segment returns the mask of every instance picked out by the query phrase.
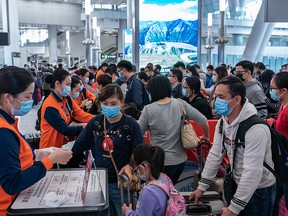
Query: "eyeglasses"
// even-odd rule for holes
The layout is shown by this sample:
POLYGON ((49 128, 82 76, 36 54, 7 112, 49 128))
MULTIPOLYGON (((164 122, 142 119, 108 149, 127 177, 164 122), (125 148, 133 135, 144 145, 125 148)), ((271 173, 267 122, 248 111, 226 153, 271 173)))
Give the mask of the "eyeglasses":
POLYGON ((248 72, 244 70, 242 71, 234 71, 238 74, 240 73, 244 73, 248 72))
POLYGON ((142 167, 142 169, 147 166, 149 166, 149 163, 145 162, 142 162, 142 163, 135 167, 133 170, 134 173, 140 174, 140 170, 142 167))

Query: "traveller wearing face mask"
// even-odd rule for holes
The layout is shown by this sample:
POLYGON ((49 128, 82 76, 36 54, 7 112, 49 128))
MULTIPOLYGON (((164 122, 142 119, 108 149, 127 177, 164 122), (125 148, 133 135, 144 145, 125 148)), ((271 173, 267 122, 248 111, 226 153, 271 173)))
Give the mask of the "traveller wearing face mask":
POLYGON ((135 149, 133 155, 134 161, 136 165, 134 172, 138 173, 141 177, 141 179, 147 182, 146 184, 140 192, 139 198, 137 202, 137 206, 134 212, 131 205, 123 204, 122 209, 123 215, 132 216, 142 215, 148 216, 157 215, 161 216, 165 215, 167 202, 167 195, 163 189, 158 186, 160 182, 168 188, 170 188, 169 181, 171 181, 168 176, 161 172, 163 168, 164 164, 165 153, 163 149, 159 147, 148 144, 139 144, 135 149))
POLYGON ((82 82, 81 82, 79 77, 77 76, 72 76, 71 79, 71 88, 70 97, 75 100, 76 99, 79 97, 80 93, 80 88, 82 84, 82 82))
MULTIPOLYGON (((271 81, 270 92, 270 94, 273 99, 274 100, 283 102, 282 103, 278 113, 273 123, 274 129, 279 132, 286 136, 288 139, 288 121, 287 123, 288 115, 288 73, 286 72, 280 72, 276 74, 275 74, 271 81)), ((274 204, 273 213, 273 215, 279 215, 279 205, 281 197, 284 195, 286 207, 288 210, 288 185, 287 183, 285 184, 277 184, 276 197, 274 204)))
POLYGON ((172 97, 175 98, 181 98, 182 96, 182 83, 183 75, 181 71, 177 69, 171 69, 169 74, 168 77, 169 80, 171 84, 172 88, 172 97))
POLYGON ((267 109, 267 107, 265 101, 265 96, 261 83, 256 80, 253 76, 253 72, 254 66, 252 62, 245 60, 241 61, 236 64, 236 75, 244 84, 246 88, 246 97, 248 98, 249 102, 253 104, 256 107, 257 111, 257 115, 261 118, 262 118, 266 119, 268 114, 267 109))
POLYGON ((200 112, 208 119, 213 119, 211 108, 206 98, 201 94, 200 89, 201 83, 199 78, 195 76, 193 77, 189 77, 184 80, 182 88, 182 92, 183 96, 182 99, 185 101, 200 112))
POLYGON ((6 215, 6 211, 8 207, 13 201, 17 194, 31 186, 37 182, 45 176, 47 171, 52 168, 53 163, 66 164, 72 156, 72 152, 56 148, 55 148, 53 152, 39 161, 35 161, 35 154, 30 146, 20 133, 17 127, 15 116, 24 116, 31 110, 33 101, 32 96, 34 89, 34 80, 30 73, 24 69, 12 66, 8 66, 0 70, 0 138, 0 164, 1 162, 0 171, 0 215, 6 215))
POLYGON ((259 81, 262 85, 264 92, 265 96, 265 100, 267 107, 268 114, 268 118, 274 118, 277 114, 281 104, 281 100, 280 102, 277 97, 276 98, 274 93, 273 91, 270 95, 270 83, 272 79, 275 74, 272 70, 266 69, 261 73, 259 77, 259 81))
MULTIPOLYGON (((96 100, 96 96, 97 94, 90 90, 93 89, 88 83, 89 83, 89 71, 83 67, 75 72, 80 78, 82 82, 82 84, 80 88, 80 94, 78 98, 74 101, 86 111, 91 107, 89 107, 87 108, 86 104, 90 104, 90 105, 96 100)), ((94 88, 95 92, 98 92, 95 90, 94 88)))
POLYGON ((71 78, 70 73, 64 70, 58 69, 51 76, 46 78, 47 82, 51 83, 52 91, 45 101, 43 102, 41 112, 41 122, 40 126, 41 130, 40 148, 44 148, 53 146, 60 147, 65 144, 74 139, 79 135, 83 128, 82 126, 68 126, 72 122, 72 118, 81 123, 86 123, 95 116, 86 113, 72 100, 70 96, 71 90, 71 78))
MULTIPOLYGON (((108 170, 109 206, 111 215, 121 216, 121 202, 120 191, 117 185, 117 174, 116 172, 109 154, 109 149, 113 157, 118 170, 128 164, 134 149, 138 144, 143 143, 143 136, 140 127, 135 119, 122 113, 121 109, 124 104, 123 94, 121 88, 115 84, 109 84, 102 89, 99 98, 102 110, 100 114, 94 117, 86 126, 76 141, 72 149, 73 155, 91 149, 97 167, 103 167, 108 170), (106 130, 106 140, 104 133, 104 127, 106 130)), ((125 196, 127 199, 127 194, 125 196)))
POLYGON ((229 161, 233 161, 233 179, 237 185, 236 191, 230 205, 222 209, 222 216, 240 215, 251 216, 259 215, 272 216, 273 203, 275 196, 276 180, 273 174, 263 166, 264 161, 272 167, 274 167, 271 154, 271 136, 269 127, 264 124, 257 124, 252 126, 245 134, 245 147, 239 146, 235 156, 235 140, 237 131, 241 122, 257 114, 257 110, 246 98, 246 88, 239 78, 232 76, 227 76, 217 83, 215 89, 215 95, 216 99, 214 104, 216 112, 223 117, 219 120, 216 126, 213 144, 210 150, 203 170, 201 174, 201 179, 198 187, 189 197, 197 203, 203 194, 213 182, 223 158, 226 153, 229 158, 229 161))

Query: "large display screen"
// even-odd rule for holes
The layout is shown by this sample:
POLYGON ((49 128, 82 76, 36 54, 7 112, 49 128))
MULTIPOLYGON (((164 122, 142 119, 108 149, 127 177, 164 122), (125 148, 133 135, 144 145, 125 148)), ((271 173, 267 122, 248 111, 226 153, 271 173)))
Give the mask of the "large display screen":
MULTIPOLYGON (((140 4, 139 8, 140 12, 139 35, 140 67, 146 66, 150 62, 154 64, 160 64, 163 69, 172 67, 177 61, 182 61, 187 64, 192 63, 197 61, 198 29, 198 0, 140 0, 140 4)), ((128 47, 130 43, 126 43, 125 50, 127 57, 132 55, 128 52, 133 50, 128 47)))

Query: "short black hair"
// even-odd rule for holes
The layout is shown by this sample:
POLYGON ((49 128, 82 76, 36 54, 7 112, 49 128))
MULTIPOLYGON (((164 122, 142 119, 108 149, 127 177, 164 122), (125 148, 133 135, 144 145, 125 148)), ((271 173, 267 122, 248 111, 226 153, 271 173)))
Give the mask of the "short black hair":
POLYGON ((102 63, 100 66, 100 70, 101 69, 104 67, 108 67, 109 66, 108 63, 104 63, 106 62, 102 63))
POLYGON ((149 78, 147 74, 145 73, 147 72, 139 72, 137 75, 140 80, 142 79, 146 82, 150 81, 149 80, 149 78))
POLYGON ((75 88, 77 84, 82 84, 81 79, 80 77, 76 76, 72 76, 71 79, 71 89, 75 88))
POLYGON ((218 85, 222 84, 223 85, 227 85, 229 89, 229 93, 231 96, 231 98, 233 98, 238 95, 241 97, 241 105, 243 105, 245 103, 246 99, 246 88, 242 81, 237 77, 233 76, 228 76, 226 77, 225 77, 217 83, 215 89, 218 85))
POLYGON ((266 69, 265 65, 261 62, 258 62, 254 64, 254 68, 255 67, 259 69, 262 70, 266 69))
POLYGON ((115 84, 109 84, 107 85, 102 89, 100 94, 99 97, 99 101, 102 102, 113 96, 115 96, 121 101, 125 100, 124 99, 124 96, 122 91, 119 85, 115 84))
POLYGON ((90 72, 85 68, 81 68, 75 72, 78 76, 83 76, 87 73, 90 72))
POLYGON ((129 72, 133 72, 132 63, 129 61, 125 60, 121 60, 119 63, 118 61, 117 68, 124 68, 129 72))
POLYGON ((196 68, 194 66, 190 65, 188 67, 187 65, 186 71, 188 71, 193 75, 191 76, 195 76, 199 77, 199 73, 198 75, 196 68))
POLYGON ((194 64, 193 66, 198 69, 200 69, 200 66, 198 64, 194 64))
POLYGON ((132 65, 132 71, 135 72, 137 71, 137 69, 136 65, 132 65))
POLYGON ((158 146, 154 146, 150 144, 143 143, 136 146, 133 152, 133 158, 136 165, 140 165, 143 162, 148 162, 150 165, 151 175, 156 179, 158 179, 162 171, 164 164, 165 157, 165 153, 163 149, 162 148, 158 146))
POLYGON ((151 95, 152 102, 159 101, 157 100, 164 99, 165 97, 169 97, 170 99, 172 92, 172 87, 168 78, 163 76, 156 76, 149 81, 147 85, 147 89, 148 91, 151 95))
POLYGON ((161 65, 157 64, 156 63, 155 68, 159 71, 161 71, 161 67, 162 69, 161 65))
POLYGON ((177 78, 178 82, 182 82, 183 77, 183 73, 178 69, 170 69, 170 71, 173 75, 174 76, 177 78))
POLYGON ((188 86, 191 90, 195 92, 195 94, 200 95, 200 93, 201 83, 199 78, 195 76, 191 76, 193 77, 187 77, 185 80, 188 86))
POLYGON ((144 68, 147 69, 149 71, 153 71, 153 66, 149 65, 148 65, 144 68))
POLYGON ((270 86, 270 82, 275 74, 272 70, 268 69, 266 70, 264 70, 259 76, 259 81, 262 83, 269 83, 270 86))
POLYGON ((109 74, 105 73, 103 74, 102 74, 97 77, 97 81, 98 85, 102 85, 103 87, 107 85, 112 83, 112 76, 109 74))
POLYGON ((90 72, 89 73, 89 80, 95 79, 95 77, 96 77, 94 73, 90 72))
POLYGON ((183 62, 179 61, 175 63, 173 67, 176 68, 182 67, 181 68, 185 69, 185 64, 183 62))
POLYGON ((276 74, 275 74, 273 78, 273 79, 275 83, 277 88, 281 89, 284 88, 288 89, 288 73, 286 72, 280 72, 276 74))
POLYGON ((21 93, 25 91, 33 82, 34 84, 34 78, 33 78, 31 73, 22 68, 14 66, 6 66, 0 70, 0 94, 5 93, 9 93, 14 96, 16 96, 21 93))
POLYGON ((57 69, 52 73, 54 74, 46 77, 45 81, 50 84, 52 89, 54 89, 56 81, 60 82, 61 84, 66 78, 66 77, 70 76, 70 73, 67 71, 63 69, 59 68, 57 69))
POLYGON ((244 60, 239 62, 236 64, 236 68, 238 66, 242 66, 242 67, 246 72, 247 70, 251 71, 251 75, 253 74, 254 66, 252 62, 247 60, 244 60))
POLYGON ((214 70, 214 69, 213 65, 209 65, 205 68, 208 70, 209 69, 210 70, 214 70))
POLYGON ((112 76, 114 74, 118 76, 118 74, 117 70, 116 70, 112 67, 108 67, 105 72, 106 73, 111 75, 112 76))

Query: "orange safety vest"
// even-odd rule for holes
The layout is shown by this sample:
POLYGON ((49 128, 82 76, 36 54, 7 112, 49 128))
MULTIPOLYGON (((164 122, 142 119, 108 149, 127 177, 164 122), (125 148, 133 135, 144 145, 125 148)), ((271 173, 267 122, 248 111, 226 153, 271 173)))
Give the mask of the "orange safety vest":
MULTIPOLYGON (((6 128, 14 132, 18 137, 20 141, 19 145, 20 147, 19 155, 18 155, 20 163, 21 169, 21 171, 25 170, 34 165, 33 151, 30 146, 27 142, 21 135, 19 131, 11 125, 2 117, 0 117, 0 128, 6 128)), ((6 215, 6 211, 7 209, 14 199, 16 195, 10 195, 5 192, 1 185, 0 186, 0 216, 4 216, 6 215)), ((52 163, 50 159, 46 158, 42 160, 42 162, 46 168, 46 170, 52 168, 52 163)), ((14 138, 10 137, 12 138, 10 139, 16 139, 14 138)), ((9 161, 6 162, 9 163, 9 161)))
POLYGON ((63 100, 59 101, 59 97, 57 100, 53 95, 53 91, 43 103, 41 113, 41 125, 40 127, 41 129, 40 148, 45 148, 50 147, 52 146, 61 148, 63 144, 65 144, 70 141, 62 134, 55 129, 48 123, 44 117, 45 113, 45 112, 48 107, 57 109, 60 115, 67 125, 69 125, 70 124, 72 120, 71 116, 73 116, 73 118, 79 122, 86 123, 90 121, 90 120, 95 116, 85 112, 77 105, 75 101, 71 99, 72 103, 71 111, 69 112, 67 105, 68 104, 68 100, 67 98, 63 98, 63 100))

